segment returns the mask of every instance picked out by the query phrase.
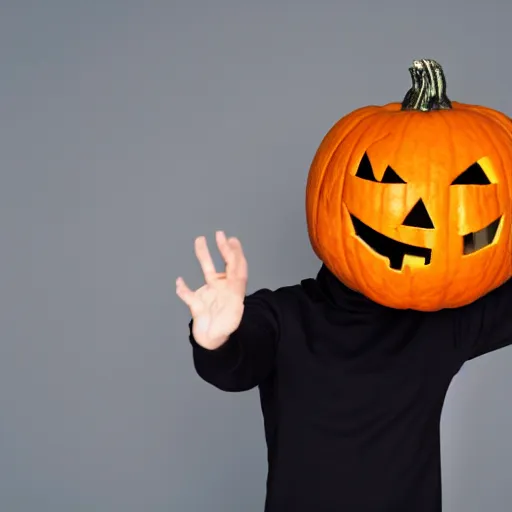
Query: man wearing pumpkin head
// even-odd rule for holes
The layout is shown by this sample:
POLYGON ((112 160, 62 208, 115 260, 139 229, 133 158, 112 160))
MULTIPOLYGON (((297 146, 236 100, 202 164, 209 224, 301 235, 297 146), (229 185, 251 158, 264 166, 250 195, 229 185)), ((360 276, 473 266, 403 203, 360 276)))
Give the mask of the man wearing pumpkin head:
POLYGON ((215 239, 227 266, 222 274, 215 270, 204 237, 197 238, 195 248, 206 282, 194 293, 179 277, 176 293, 191 309, 190 338, 196 370, 204 380, 223 390, 234 392, 259 387, 267 441, 269 466, 265 512, 440 512, 441 506, 440 436, 439 425, 444 398, 453 377, 467 360, 512 344, 512 221, 512 121, 501 113, 487 108, 451 102, 446 95, 444 73, 437 62, 421 59, 410 68, 413 84, 402 103, 360 108, 338 121, 324 138, 311 166, 306 193, 306 210, 311 244, 323 264, 317 276, 274 291, 264 289, 246 296, 247 265, 240 242, 219 232, 215 239))

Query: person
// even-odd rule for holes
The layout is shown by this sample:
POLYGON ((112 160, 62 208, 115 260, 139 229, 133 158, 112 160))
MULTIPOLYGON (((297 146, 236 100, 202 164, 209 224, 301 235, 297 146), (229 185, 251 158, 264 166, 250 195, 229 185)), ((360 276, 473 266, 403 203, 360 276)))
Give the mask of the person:
POLYGON ((467 361, 512 344, 512 279, 477 300, 462 307, 428 312, 394 309, 372 301, 344 284, 323 263, 316 277, 303 279, 300 283, 271 290, 263 288, 247 295, 248 266, 240 240, 217 231, 216 242, 226 266, 221 273, 216 270, 204 236, 196 239, 195 250, 206 284, 193 292, 181 277, 176 281, 176 293, 191 310, 190 336, 195 370, 204 381, 226 392, 241 392, 258 387, 260 393, 268 455, 268 470, 265 512, 440 512, 442 506, 439 423, 446 393, 453 378, 467 361))

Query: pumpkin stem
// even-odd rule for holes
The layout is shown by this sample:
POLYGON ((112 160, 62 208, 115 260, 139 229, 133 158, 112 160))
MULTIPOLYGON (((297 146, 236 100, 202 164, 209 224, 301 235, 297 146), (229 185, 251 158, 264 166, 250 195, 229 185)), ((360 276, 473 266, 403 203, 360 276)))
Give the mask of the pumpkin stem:
POLYGON ((451 102, 446 95, 446 82, 443 70, 440 64, 431 59, 422 59, 420 60, 415 60, 409 70, 412 80, 412 87, 408 90, 402 103, 401 110, 416 110, 426 112, 434 110, 444 110, 453 108, 451 102))

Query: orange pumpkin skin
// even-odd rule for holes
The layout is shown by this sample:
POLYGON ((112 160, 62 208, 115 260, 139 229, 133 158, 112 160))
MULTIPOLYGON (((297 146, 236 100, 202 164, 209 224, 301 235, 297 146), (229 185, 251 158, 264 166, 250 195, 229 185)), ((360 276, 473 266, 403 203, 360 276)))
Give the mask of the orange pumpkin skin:
MULTIPOLYGON (((512 276, 512 121, 502 113, 485 107, 451 102, 446 97, 449 107, 437 109, 404 109, 404 104, 396 103, 360 108, 340 119, 330 130, 321 143, 311 165, 306 188, 306 214, 309 236, 314 251, 332 273, 349 287, 376 302, 392 308, 426 311, 460 307, 472 302, 503 283, 512 276), (414 247, 401 258, 395 252, 395 268, 390 267, 392 259, 379 250, 384 242, 395 249, 392 241, 382 242, 385 237, 414 247), (464 243, 482 235, 470 235, 494 224, 494 233, 486 246, 469 253, 464 243), (490 183, 475 182, 460 176, 476 163, 490 183), (361 169, 360 164, 366 156, 376 179, 365 179, 356 175, 361 169), (415 222, 404 222, 413 209, 428 213, 415 222), (381 181, 389 165, 396 179, 381 181), (366 237, 369 232, 376 236, 376 245, 372 246, 366 237)), ((424 63, 439 65, 434 61, 418 61, 424 63)))

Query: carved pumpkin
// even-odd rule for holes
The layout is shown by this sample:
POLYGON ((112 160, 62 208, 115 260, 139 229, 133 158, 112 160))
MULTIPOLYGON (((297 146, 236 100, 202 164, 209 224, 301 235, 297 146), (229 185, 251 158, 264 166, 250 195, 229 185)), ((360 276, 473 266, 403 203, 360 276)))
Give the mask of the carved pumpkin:
POLYGON ((343 117, 330 130, 321 143, 311 165, 306 190, 306 211, 309 236, 314 252, 342 282, 376 302, 393 308, 429 311, 464 306, 505 282, 512 274, 511 202, 512 194, 512 121, 502 113, 485 107, 451 102, 446 95, 446 85, 442 67, 434 60, 418 60, 410 69, 413 84, 402 103, 363 107, 343 117))

